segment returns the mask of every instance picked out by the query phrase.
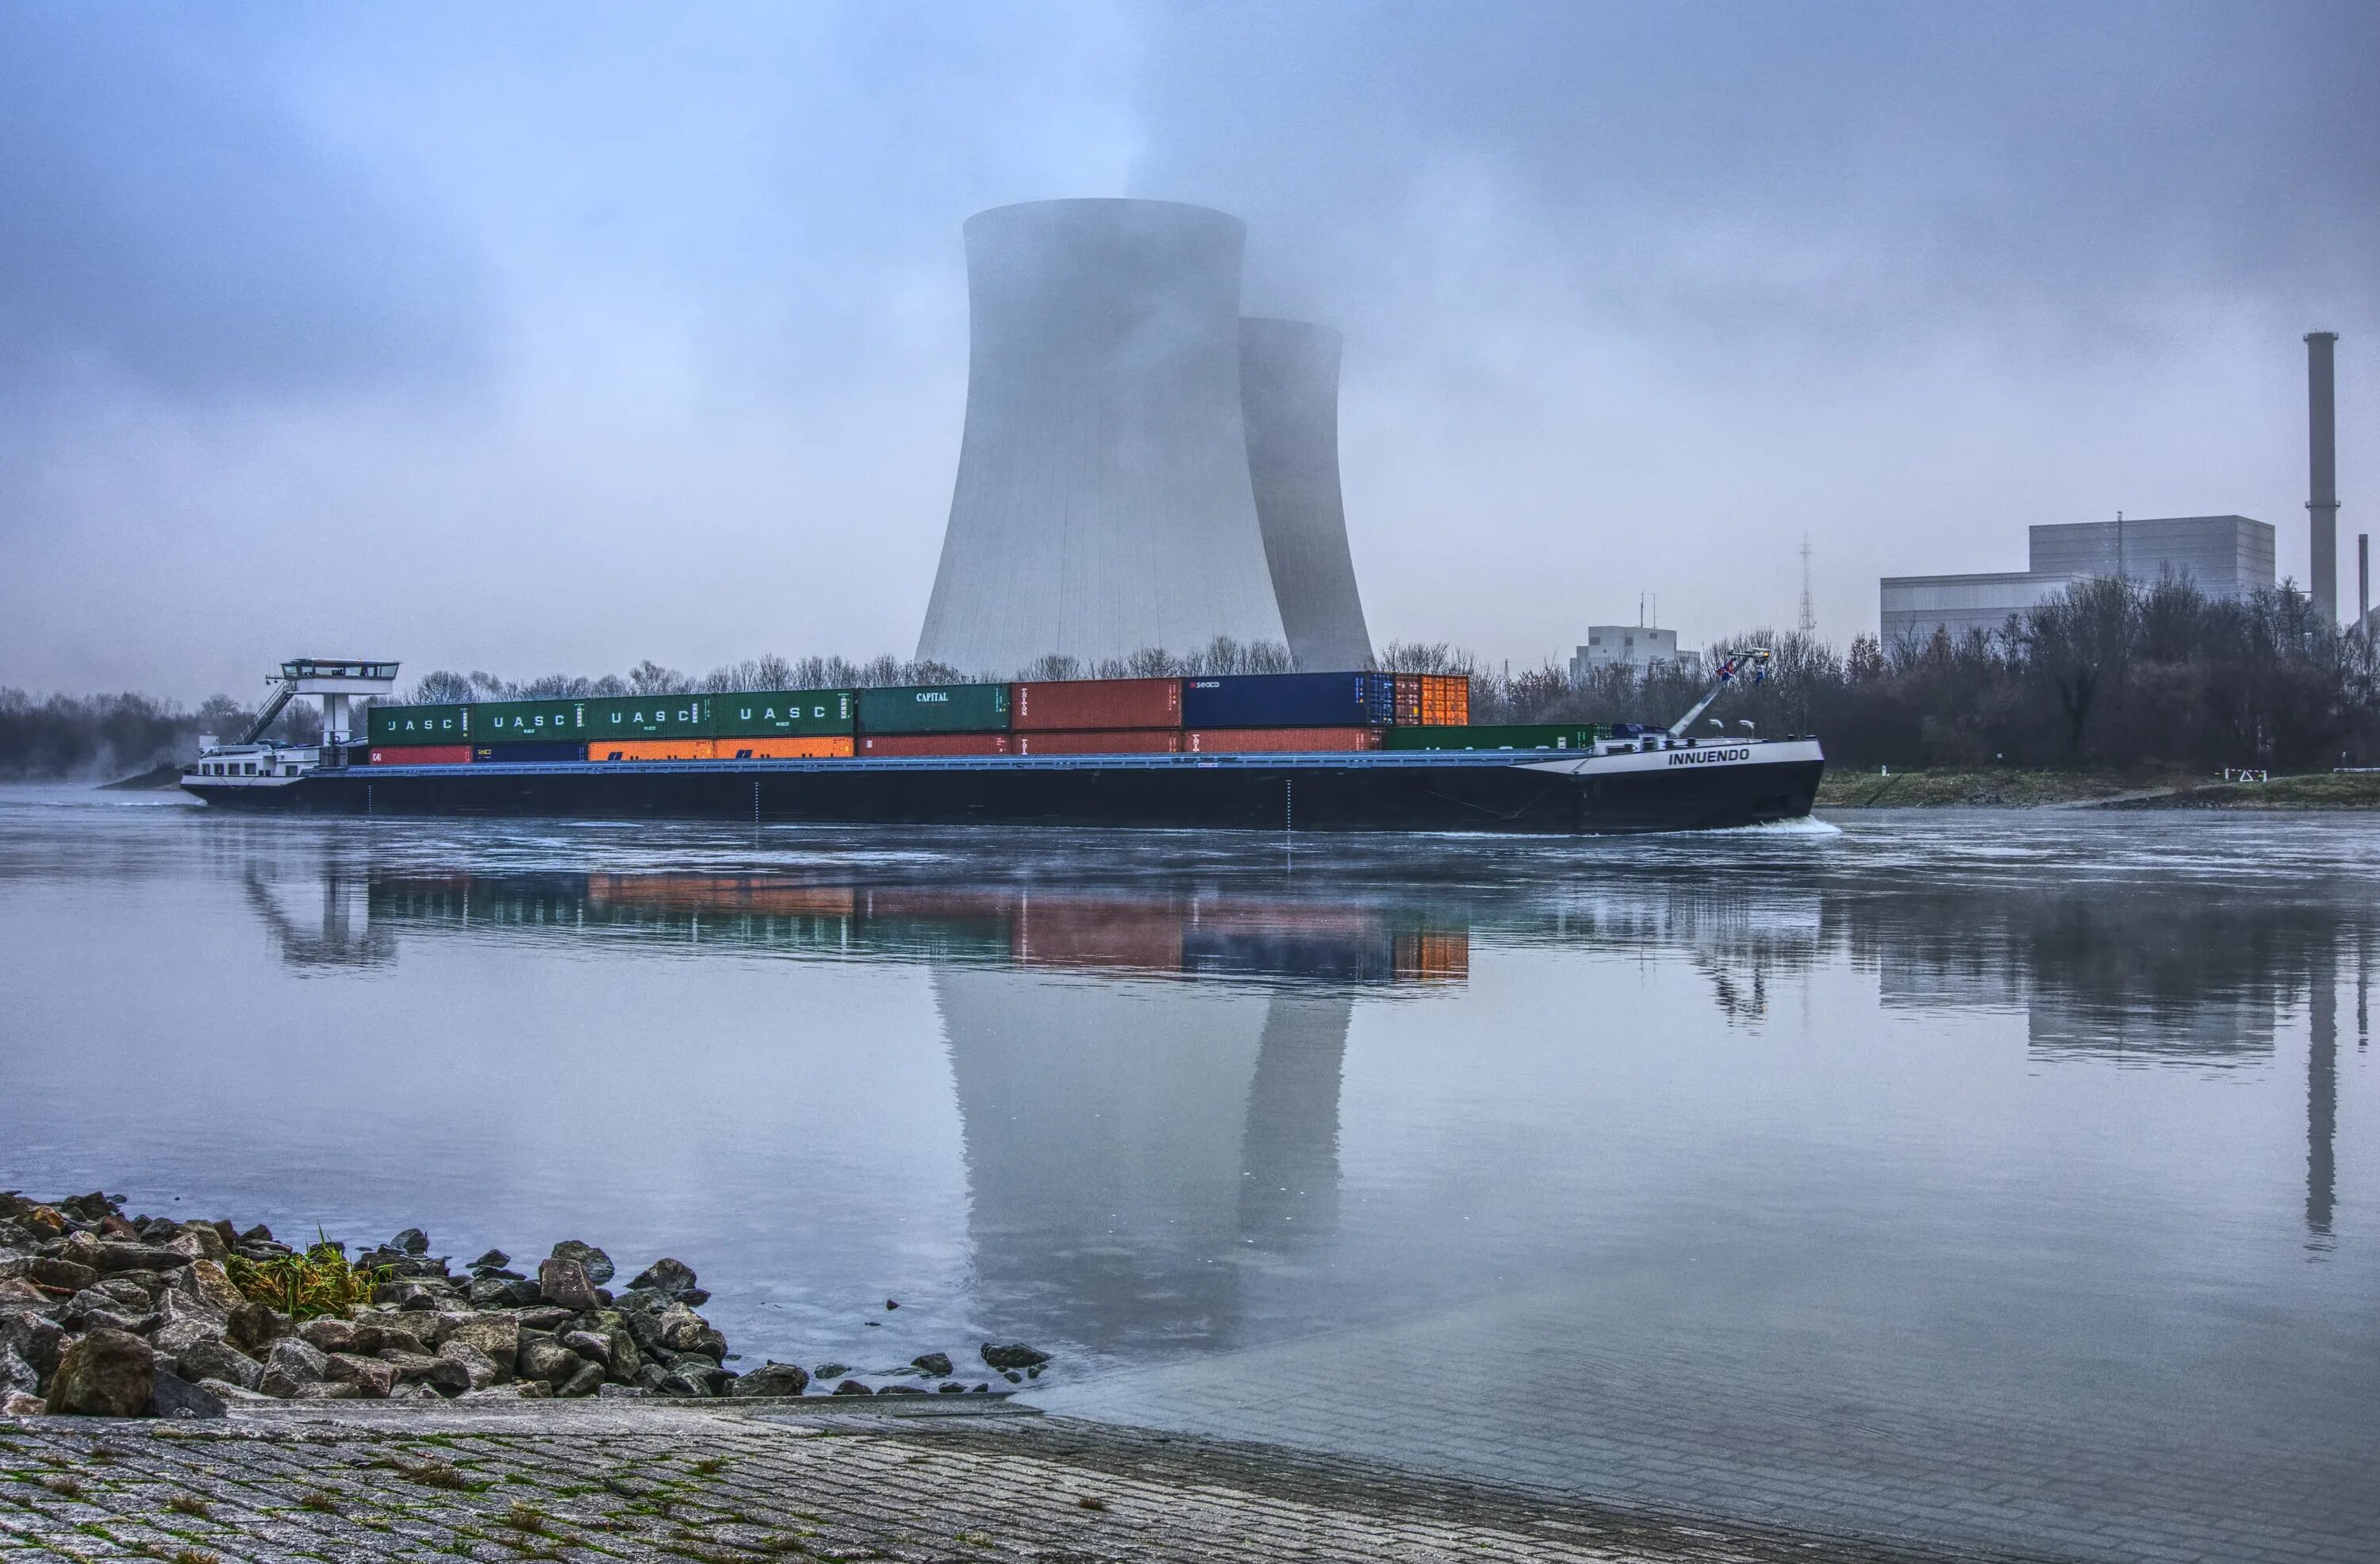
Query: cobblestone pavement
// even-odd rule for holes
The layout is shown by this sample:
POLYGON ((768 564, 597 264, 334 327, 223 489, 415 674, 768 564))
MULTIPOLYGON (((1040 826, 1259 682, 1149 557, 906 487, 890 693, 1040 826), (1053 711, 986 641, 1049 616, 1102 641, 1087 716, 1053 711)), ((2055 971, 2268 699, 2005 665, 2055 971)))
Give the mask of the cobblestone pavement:
POLYGON ((41 1418, 0 1421, 0 1561, 149 1558, 186 1564, 296 1559, 893 1559, 908 1563, 1026 1558, 1069 1564, 1135 1560, 1640 1560, 1670 1564, 1910 1564, 1951 1555, 1879 1552, 1862 1546, 1552 1503, 1349 1464, 1028 1415, 888 1416, 873 1411, 550 1404, 427 1411, 334 1407, 257 1411, 206 1423, 41 1418))

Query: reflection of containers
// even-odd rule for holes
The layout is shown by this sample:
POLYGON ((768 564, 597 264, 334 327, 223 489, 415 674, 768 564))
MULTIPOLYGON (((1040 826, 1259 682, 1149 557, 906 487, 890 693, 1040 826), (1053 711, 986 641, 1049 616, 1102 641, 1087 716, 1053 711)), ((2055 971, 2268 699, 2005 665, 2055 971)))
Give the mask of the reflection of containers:
POLYGON ((473 758, 470 745, 455 745, 373 747, 370 753, 370 764, 377 765, 417 765, 466 764, 473 758))
POLYGON ((1182 722, 1181 681, 1172 678, 1018 683, 1013 686, 1012 726, 1015 730, 1111 730, 1135 728, 1178 728, 1182 722))
POLYGON ((1186 752, 1335 752, 1378 749, 1379 735, 1372 729, 1339 727, 1270 728, 1192 730, 1186 734, 1186 752))
POLYGON ((715 758, 715 743, 711 739, 685 738, 673 739, 598 739, 589 741, 586 747, 586 758, 594 762, 630 762, 710 760, 715 758))
POLYGON ((1182 750, 1183 733, 1176 729, 1135 729, 1101 731, 1019 732, 1014 736, 1014 753, 1024 754, 1173 753, 1182 750))
POLYGON ((858 690, 856 707, 857 726, 863 732, 923 734, 1004 731, 1010 725, 1009 686, 1002 684, 965 684, 916 687, 889 687, 858 690))
POLYGON ((997 733, 905 734, 862 734, 857 742, 857 752, 863 756, 977 756, 1012 753, 1010 734, 997 733))
POLYGON ((854 702, 849 690, 733 692, 708 697, 710 720, 709 731, 715 737, 837 735, 854 731, 854 702))
POLYGON ((1400 727, 1390 729, 1384 736, 1384 747, 1392 750, 1590 750, 1598 738, 1609 736, 1609 728, 1589 724, 1536 724, 1400 727))
POLYGON ((805 737, 774 737, 761 736, 722 738, 710 741, 718 760, 847 757, 854 753, 854 740, 850 736, 815 735, 805 737))
POLYGON ((590 699, 584 703, 586 736, 592 741, 609 742, 615 739, 695 739, 712 735, 712 697, 692 694, 677 694, 590 699))
POLYGON ((1395 682, 1391 674, 1354 673, 1232 676, 1183 679, 1183 720, 1186 727, 1210 728, 1382 727, 1393 720, 1395 682))
POLYGON ((583 729, 583 703, 570 700, 536 700, 473 704, 468 713, 468 737, 475 746, 493 743, 505 744, 555 740, 578 735, 583 729))
POLYGON ((459 704, 436 705, 373 706, 367 716, 367 738, 373 746, 416 747, 461 744, 469 738, 468 708, 459 704))
POLYGON ((1038 897, 1018 904, 1012 925, 1010 958, 1020 964, 1066 968, 1117 969, 1171 972, 1183 970, 1185 917, 1178 905, 1038 897))
POLYGON ((587 757, 586 746, 577 742, 546 740, 494 744, 476 744, 468 747, 471 761, 483 764, 546 764, 584 761, 587 757))
POLYGON ((1469 969, 1469 940, 1468 932, 1433 933, 1414 931, 1396 934, 1393 946, 1393 976, 1399 980, 1449 980, 1467 977, 1469 969))

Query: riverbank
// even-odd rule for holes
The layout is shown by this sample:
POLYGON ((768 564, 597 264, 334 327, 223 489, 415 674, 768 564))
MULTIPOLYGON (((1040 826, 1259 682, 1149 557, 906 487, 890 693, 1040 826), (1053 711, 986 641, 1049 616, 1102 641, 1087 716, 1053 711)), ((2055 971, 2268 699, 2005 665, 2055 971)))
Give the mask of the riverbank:
POLYGON ((228 1420, 206 1424, 0 1418, 0 1558, 160 1558, 180 1564, 338 1558, 817 1559, 1155 1561, 1489 1560, 1670 1564, 1933 1564, 1987 1556, 1862 1543, 1554 1500, 1275 1449, 1111 1428, 984 1402, 710 1403, 552 1401, 506 1407, 450 1405, 419 1415, 357 1404, 237 1409, 228 1420))
POLYGON ((2155 772, 2143 773, 2068 772, 1985 767, 1879 772, 1830 769, 1823 780, 1815 801, 1818 808, 1979 807, 1984 808, 2068 807, 2277 809, 2380 809, 2380 775, 2320 773, 2277 777, 2260 783, 2227 783, 2194 773, 2155 772))

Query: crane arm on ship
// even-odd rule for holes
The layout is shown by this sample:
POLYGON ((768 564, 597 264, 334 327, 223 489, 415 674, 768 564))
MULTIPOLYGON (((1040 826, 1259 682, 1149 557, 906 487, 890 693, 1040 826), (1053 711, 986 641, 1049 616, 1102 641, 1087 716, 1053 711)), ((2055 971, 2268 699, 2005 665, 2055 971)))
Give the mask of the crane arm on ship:
POLYGON ((1753 684, 1765 683, 1773 654, 1768 648, 1758 648, 1731 655, 1721 661, 1713 685, 1690 710, 1666 731, 1671 740, 1684 737, 1694 724, 1739 677, 1747 677, 1753 684))

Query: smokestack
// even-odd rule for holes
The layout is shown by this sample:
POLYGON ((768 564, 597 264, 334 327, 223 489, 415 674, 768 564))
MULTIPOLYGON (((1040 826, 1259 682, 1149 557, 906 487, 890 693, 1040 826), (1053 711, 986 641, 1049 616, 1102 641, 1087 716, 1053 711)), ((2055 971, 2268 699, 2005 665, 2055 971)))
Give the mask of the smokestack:
POLYGON ((2361 533, 2358 538, 2359 580, 2359 614, 2356 624, 2368 631, 2370 609, 2370 534, 2361 533))
POLYGON ((2313 332, 2304 336, 2308 350, 2310 490, 2311 593, 2314 608, 2327 625, 2338 623, 2337 581, 2337 519, 2338 505, 2336 487, 2335 449, 2334 354, 2336 333, 2313 332))

